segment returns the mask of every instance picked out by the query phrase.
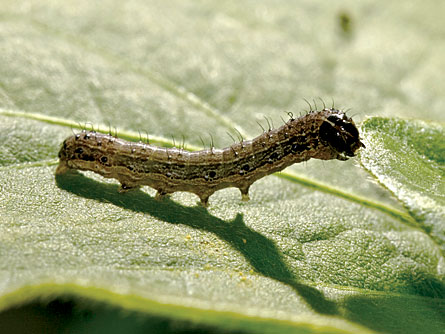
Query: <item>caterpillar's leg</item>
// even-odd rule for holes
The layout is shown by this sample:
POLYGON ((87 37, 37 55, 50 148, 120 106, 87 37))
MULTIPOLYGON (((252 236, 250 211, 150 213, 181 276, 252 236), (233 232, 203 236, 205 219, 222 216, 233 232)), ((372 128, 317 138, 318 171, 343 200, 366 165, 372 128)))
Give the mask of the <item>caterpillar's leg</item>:
POLYGON ((207 208, 209 204, 209 197, 216 191, 213 189, 206 189, 202 192, 195 192, 196 195, 200 198, 200 202, 198 202, 198 205, 203 206, 201 207, 207 208))
POLYGON ((249 201, 250 199, 248 192, 249 192, 250 185, 246 185, 248 186, 243 186, 238 189, 240 190, 242 197, 242 201, 249 201))
POLYGON ((118 188, 119 193, 123 193, 133 190, 139 189, 140 187, 141 186, 136 186, 132 187, 127 185, 124 183, 122 183, 119 189, 118 188))
POLYGON ((348 159, 346 156, 342 155, 339 154, 337 157, 338 160, 343 161, 347 161, 348 159))
POLYGON ((170 194, 162 190, 160 190, 158 189, 156 194, 155 197, 156 200, 160 201, 164 199, 170 195, 170 194))
POLYGON ((198 195, 200 198, 200 202, 197 203, 204 207, 207 208, 208 206, 208 202, 210 195, 206 195, 208 194, 204 195, 198 195))

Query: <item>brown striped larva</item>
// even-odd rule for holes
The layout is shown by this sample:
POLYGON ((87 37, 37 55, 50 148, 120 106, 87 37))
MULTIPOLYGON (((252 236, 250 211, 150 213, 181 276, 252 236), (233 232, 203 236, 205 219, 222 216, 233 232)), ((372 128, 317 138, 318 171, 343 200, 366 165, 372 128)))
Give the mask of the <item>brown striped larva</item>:
POLYGON ((313 111, 296 119, 292 118, 279 128, 268 131, 251 140, 239 142, 223 149, 209 149, 193 152, 176 148, 163 148, 144 143, 129 142, 106 134, 85 131, 70 137, 65 140, 59 153, 60 162, 55 174, 62 174, 72 169, 93 171, 107 178, 116 178, 121 184, 121 191, 126 191, 146 185, 156 189, 158 198, 179 191, 191 192, 199 196, 202 205, 207 206, 209 197, 216 191, 228 187, 236 187, 240 189, 243 199, 247 201, 250 184, 265 176, 280 171, 293 164, 314 158, 325 160, 335 159, 344 160, 354 156, 356 151, 364 146, 359 137, 359 132, 353 121, 343 111, 326 108, 320 111, 313 111))

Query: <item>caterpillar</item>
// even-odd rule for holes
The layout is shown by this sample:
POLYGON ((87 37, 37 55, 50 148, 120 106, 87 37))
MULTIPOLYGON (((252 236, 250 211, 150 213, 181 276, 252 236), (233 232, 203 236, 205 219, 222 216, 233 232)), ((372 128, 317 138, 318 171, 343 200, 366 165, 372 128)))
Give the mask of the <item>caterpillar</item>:
POLYGON ((149 186, 157 190, 156 199, 178 191, 192 192, 198 196, 202 205, 207 207, 209 198, 215 191, 229 187, 239 188, 243 200, 248 200, 249 187, 260 178, 279 171, 295 163, 306 161, 312 158, 325 160, 336 159, 344 161, 353 156, 360 147, 365 147, 359 137, 359 132, 352 119, 346 116, 345 112, 332 108, 326 108, 320 111, 312 111, 298 118, 292 117, 281 127, 267 131, 252 140, 243 140, 223 149, 210 148, 199 151, 188 151, 184 149, 159 147, 145 143, 129 142, 111 135, 87 131, 68 137, 63 143, 59 153, 59 163, 55 174, 63 174, 70 170, 83 170, 96 172, 106 178, 115 178, 121 183, 120 193, 144 186, 149 186))

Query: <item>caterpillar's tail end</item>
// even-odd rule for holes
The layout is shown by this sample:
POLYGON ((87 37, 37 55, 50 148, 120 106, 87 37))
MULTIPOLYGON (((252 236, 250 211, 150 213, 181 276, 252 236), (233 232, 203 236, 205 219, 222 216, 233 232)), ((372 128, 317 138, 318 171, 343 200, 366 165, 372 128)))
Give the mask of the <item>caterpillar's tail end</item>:
POLYGON ((69 168, 65 160, 60 160, 57 168, 55 174, 58 175, 62 175, 66 173, 72 169, 70 168, 69 168))

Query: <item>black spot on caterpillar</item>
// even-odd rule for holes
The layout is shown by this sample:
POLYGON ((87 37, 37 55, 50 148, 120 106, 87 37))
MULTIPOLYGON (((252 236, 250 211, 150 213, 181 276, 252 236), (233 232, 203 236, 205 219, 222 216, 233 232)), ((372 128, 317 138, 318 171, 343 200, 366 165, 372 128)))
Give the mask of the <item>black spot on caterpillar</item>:
POLYGON ((223 149, 210 149, 193 152, 176 148, 161 148, 149 144, 129 142, 109 135, 85 131, 70 137, 65 140, 59 153, 59 165, 55 174, 62 174, 71 169, 93 171, 107 178, 116 178, 121 184, 121 191, 126 191, 146 185, 157 190, 157 198, 179 191, 191 192, 199 196, 202 205, 207 206, 209 197, 216 191, 228 187, 240 188, 243 200, 249 200, 248 193, 250 185, 262 177, 280 171, 293 164, 315 158, 325 160, 335 159, 344 160, 354 156, 356 151, 365 145, 360 141, 358 130, 353 121, 341 110, 325 108, 321 111, 313 111, 296 119, 292 118, 279 128, 270 130, 251 140, 243 141, 223 149))

